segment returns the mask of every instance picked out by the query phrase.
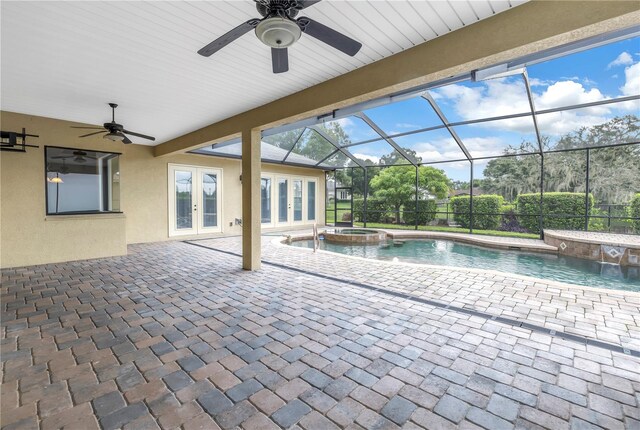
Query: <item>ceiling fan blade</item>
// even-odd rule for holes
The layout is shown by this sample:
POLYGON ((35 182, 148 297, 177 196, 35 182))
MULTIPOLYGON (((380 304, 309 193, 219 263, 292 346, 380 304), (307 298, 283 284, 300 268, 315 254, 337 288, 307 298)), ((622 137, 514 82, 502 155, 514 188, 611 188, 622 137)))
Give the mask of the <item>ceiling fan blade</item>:
POLYGON ((288 56, 288 52, 287 48, 271 48, 272 60, 273 73, 281 73, 289 71, 288 56))
POLYGON ((339 50, 348 55, 353 56, 361 49, 362 44, 341 33, 307 17, 300 17, 297 21, 303 32, 339 50))
POLYGON ((79 136, 81 138, 90 136, 98 134, 103 133, 105 132, 104 128, 103 130, 87 134, 79 136))
POLYGON ((76 126, 70 126, 70 128, 79 129, 91 129, 100 130, 105 128, 103 127, 95 127, 97 126, 92 127, 76 126))
POLYGON ((132 142, 127 136, 123 134, 123 140, 122 140, 124 144, 131 144, 132 142))
POLYGON ((322 0, 299 0, 297 1, 298 5, 298 9, 304 9, 317 3, 321 1, 322 0))
POLYGON ((139 137, 150 140, 155 141, 155 137, 144 135, 139 133, 133 132, 124 129, 123 128, 122 133, 131 134, 131 135, 139 137))
POLYGON ((234 41, 243 35, 255 28, 260 21, 259 19, 254 18, 242 24, 223 35, 199 50, 198 54, 206 57, 210 56, 228 44, 234 41))

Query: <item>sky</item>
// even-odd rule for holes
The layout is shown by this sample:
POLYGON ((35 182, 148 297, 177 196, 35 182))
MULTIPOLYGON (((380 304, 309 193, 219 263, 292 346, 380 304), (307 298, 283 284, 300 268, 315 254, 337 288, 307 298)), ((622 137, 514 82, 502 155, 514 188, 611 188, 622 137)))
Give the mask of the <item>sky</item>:
MULTIPOLYGON (((640 94, 640 36, 526 67, 531 86, 536 111, 640 94)), ((530 111, 523 76, 516 76, 479 82, 465 82, 432 89, 430 93, 448 120, 454 122, 499 116, 530 111)), ((473 157, 499 156, 510 145, 517 146, 524 140, 536 143, 532 117, 525 117, 453 127, 473 157)), ((553 146, 559 137, 581 127, 601 124, 617 116, 629 114, 640 115, 640 101, 633 101, 569 111, 537 115, 538 123, 541 134, 550 138, 553 146)), ((442 124, 426 100, 415 98, 364 111, 386 134, 396 134, 442 124)), ((437 130, 394 139, 400 146, 414 149, 424 162, 450 160, 465 158, 456 143, 446 131, 437 130)), ((352 143, 380 137, 363 121, 355 116, 338 120, 349 135, 352 143)), ((368 158, 375 162, 382 156, 391 152, 389 145, 383 141, 349 148, 352 153, 362 159, 368 158)), ((437 164, 453 179, 468 180, 469 172, 468 162, 437 164)), ((480 176, 487 161, 476 162, 475 177, 480 176)))

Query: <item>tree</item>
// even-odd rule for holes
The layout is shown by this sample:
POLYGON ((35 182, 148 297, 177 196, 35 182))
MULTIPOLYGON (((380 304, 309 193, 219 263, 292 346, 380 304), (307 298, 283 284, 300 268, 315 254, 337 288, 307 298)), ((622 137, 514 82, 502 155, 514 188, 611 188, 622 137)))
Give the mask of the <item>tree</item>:
MULTIPOLYGON (((508 201, 513 201, 519 194, 535 192, 540 188, 540 155, 533 155, 521 155, 504 158, 499 158, 490 160, 483 172, 484 178, 481 188, 486 192, 490 194, 497 194, 501 195, 508 201)), ((510 153, 520 154, 534 151, 528 142, 523 142, 518 149, 510 148, 510 153)))
MULTIPOLYGON (((594 196, 597 204, 626 204, 636 192, 640 191, 640 145, 626 145, 607 148, 590 149, 590 191, 594 196)), ((537 152, 537 145, 530 142, 523 142, 517 147, 510 147, 505 150, 506 155, 520 154, 509 157, 490 160, 483 173, 485 178, 484 191, 500 194, 508 200, 513 200, 520 193, 540 192, 540 155, 520 155, 526 152, 537 152)), ((640 128, 638 116, 628 115, 623 117, 617 117, 603 124, 590 127, 584 127, 561 137, 552 149, 549 137, 542 137, 544 150, 583 149, 619 143, 640 141, 640 128)), ((586 151, 544 153, 544 191, 586 192, 586 151)))
MULTIPOLYGON (((365 188, 365 168, 355 167, 353 168, 348 168, 344 169, 336 170, 336 176, 338 183, 348 186, 351 186, 352 188, 353 195, 361 197, 364 196, 365 188)), ((371 170, 370 168, 367 170, 371 170)))
MULTIPOLYGON (((415 202, 416 194, 416 168, 412 166, 393 166, 384 169, 372 179, 371 186, 374 191, 374 196, 387 202, 394 207, 396 215, 396 222, 400 222, 400 210, 403 205, 411 202, 415 202)), ((443 171, 429 166, 422 166, 418 168, 418 194, 428 193, 439 198, 445 198, 449 190, 449 180, 443 171)))
MULTIPOLYGON (((410 161, 405 158, 404 156, 394 149, 391 153, 384 156, 380 158, 379 165, 382 166, 387 166, 399 164, 410 164, 410 161)), ((418 156, 416 151, 408 148, 401 148, 407 155, 418 163, 422 161, 421 157, 418 156)))
POLYGON ((468 190, 470 187, 470 183, 469 181, 455 180, 451 182, 451 189, 454 190, 468 190))
POLYGON ((282 149, 318 162, 323 161, 328 165, 338 168, 346 166, 350 163, 350 159, 344 153, 337 151, 337 146, 345 145, 350 143, 349 137, 338 122, 334 122, 327 124, 320 124, 316 126, 319 131, 310 128, 298 129, 284 132, 262 138, 264 142, 282 149), (323 134, 327 136, 331 141, 324 137, 323 134), (328 159, 325 158, 331 155, 328 159))

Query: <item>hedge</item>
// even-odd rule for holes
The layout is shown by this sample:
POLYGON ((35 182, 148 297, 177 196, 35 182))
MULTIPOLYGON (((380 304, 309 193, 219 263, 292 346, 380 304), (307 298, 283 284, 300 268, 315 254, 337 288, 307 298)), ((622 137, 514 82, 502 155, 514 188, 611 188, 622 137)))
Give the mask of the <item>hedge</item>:
POLYGON ((514 204, 510 204, 506 203, 501 207, 501 211, 499 211, 503 214, 510 214, 516 212, 516 205, 514 204))
MULTIPOLYGON (((436 218, 437 204, 435 200, 418 200, 418 219, 417 221, 419 225, 425 225, 436 218)), ((415 225, 416 220, 415 213, 415 201, 404 205, 403 210, 403 218, 405 223, 409 225, 415 225)))
MULTIPOLYGON (((543 228, 548 229, 580 230, 584 229, 585 221, 585 193, 555 192, 549 193, 544 193, 542 202, 543 228)), ((540 197, 540 193, 533 193, 531 194, 520 194, 517 199, 517 206, 519 214, 519 220, 520 224, 532 232, 539 233, 540 197)), ((591 214, 594 203, 593 195, 589 193, 589 214, 591 214)))
MULTIPOLYGON (((501 210, 505 199, 499 195, 480 195, 478 196, 473 196, 473 228, 487 230, 497 230, 501 223, 501 210)), ((450 199, 454 215, 454 220, 466 229, 470 227, 470 196, 457 196, 450 199)))
MULTIPOLYGON (((367 222, 375 222, 373 223, 385 222, 387 217, 393 212, 393 208, 385 201, 374 198, 367 198, 367 222)), ((354 221, 359 222, 364 222, 364 198, 353 199, 353 205, 354 221)))
MULTIPOLYGON (((629 216, 633 218, 640 218, 640 197, 640 193, 636 193, 632 199, 629 209, 629 216)), ((640 219, 631 220, 632 228, 634 232, 640 234, 640 219)))

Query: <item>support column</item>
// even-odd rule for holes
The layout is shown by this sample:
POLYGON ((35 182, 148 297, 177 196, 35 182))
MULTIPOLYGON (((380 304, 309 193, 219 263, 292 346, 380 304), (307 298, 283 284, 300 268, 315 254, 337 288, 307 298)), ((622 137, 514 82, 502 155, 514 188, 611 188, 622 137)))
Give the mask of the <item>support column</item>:
POLYGON ((261 134, 260 129, 248 129, 242 131, 242 244, 243 270, 259 270, 261 263, 261 217, 260 213, 261 197, 261 134))

